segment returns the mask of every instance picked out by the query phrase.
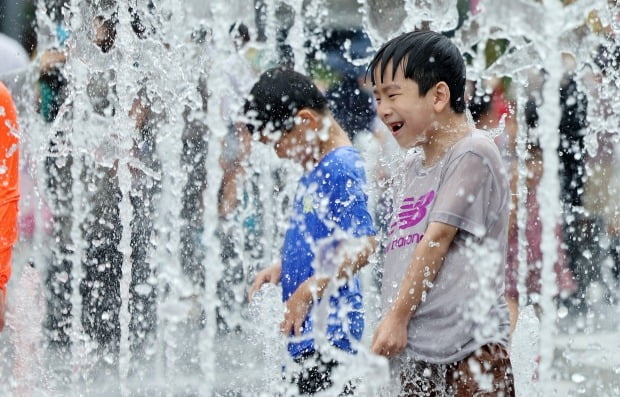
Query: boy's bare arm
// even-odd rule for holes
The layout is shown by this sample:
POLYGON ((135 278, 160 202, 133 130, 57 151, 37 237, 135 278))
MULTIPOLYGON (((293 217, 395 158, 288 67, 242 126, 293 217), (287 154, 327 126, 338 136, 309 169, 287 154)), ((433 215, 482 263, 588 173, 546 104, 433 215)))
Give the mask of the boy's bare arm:
MULTIPOLYGON (((286 302, 286 308, 285 317, 281 324, 281 331, 286 335, 290 334, 291 329, 296 336, 301 335, 301 330, 303 322, 311 305, 315 299, 320 299, 326 290, 332 278, 325 276, 318 276, 314 275, 302 283, 286 302)), ((361 238, 357 238, 350 242, 349 246, 353 245, 357 247, 353 255, 345 255, 345 259, 338 268, 336 280, 347 280, 367 264, 370 256, 374 253, 377 243, 374 235, 361 238)))
POLYGON ((413 258, 404 277, 395 300, 391 308, 379 324, 374 335, 371 350, 376 354, 387 356, 393 356, 404 350, 407 344, 407 326, 417 307, 422 302, 423 296, 431 286, 443 263, 446 254, 458 230, 456 227, 438 222, 431 222, 426 230, 424 237, 414 252, 413 258))
POLYGON ((280 283, 281 273, 281 263, 278 261, 271 266, 262 270, 256 275, 250 288, 248 294, 248 300, 251 301, 254 294, 260 290, 263 285, 267 283, 276 284, 280 283))
POLYGON ((235 209, 239 205, 238 192, 238 179, 243 172, 243 168, 234 166, 230 166, 226 168, 222 167, 224 171, 220 187, 218 201, 218 214, 222 217, 228 217, 235 209))
POLYGON ((218 212, 221 217, 227 217, 236 209, 239 203, 239 194, 240 188, 238 187, 239 177, 245 173, 243 165, 250 155, 252 138, 246 126, 236 122, 233 138, 237 142, 223 142, 222 152, 219 163, 223 171, 223 174, 219 192, 218 212), (229 144, 237 148, 234 150, 226 147, 229 144))
POLYGON ((62 64, 66 62, 67 56, 66 52, 62 50, 48 50, 43 53, 40 58, 40 64, 39 68, 42 73, 47 73, 53 68, 62 64))

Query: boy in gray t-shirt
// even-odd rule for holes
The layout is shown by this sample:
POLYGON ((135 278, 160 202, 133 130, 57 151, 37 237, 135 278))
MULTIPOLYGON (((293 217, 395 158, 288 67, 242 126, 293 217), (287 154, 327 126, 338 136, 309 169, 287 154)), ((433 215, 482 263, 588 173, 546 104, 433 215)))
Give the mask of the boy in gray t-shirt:
POLYGON ((482 392, 486 395, 514 396, 514 383, 507 349, 509 330, 508 313, 504 296, 504 278, 510 193, 509 186, 498 149, 492 140, 469 124, 464 113, 465 66, 461 54, 449 39, 434 31, 405 33, 389 41, 377 52, 369 68, 380 117, 401 147, 419 149, 405 160, 394 181, 394 210, 388 233, 382 293, 384 315, 375 332, 372 344, 372 351, 389 358, 401 385, 401 396, 445 395, 472 396, 482 392))

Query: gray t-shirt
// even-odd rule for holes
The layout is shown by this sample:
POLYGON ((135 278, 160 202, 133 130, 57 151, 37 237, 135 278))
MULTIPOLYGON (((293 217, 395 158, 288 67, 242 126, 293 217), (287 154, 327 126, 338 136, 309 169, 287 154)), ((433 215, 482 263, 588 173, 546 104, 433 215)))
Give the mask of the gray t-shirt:
POLYGON ((382 289, 382 304, 384 312, 391 307, 416 248, 430 222, 440 222, 454 226, 459 229, 448 251, 440 271, 415 312, 408 326, 408 343, 405 352, 399 357, 439 364, 453 363, 466 357, 481 346, 490 343, 508 344, 509 328, 508 313, 504 295, 504 278, 510 194, 508 181, 498 148, 492 140, 480 131, 474 131, 454 144, 441 160, 429 167, 423 167, 423 156, 418 152, 408 157, 394 184, 394 211, 388 232, 382 289))

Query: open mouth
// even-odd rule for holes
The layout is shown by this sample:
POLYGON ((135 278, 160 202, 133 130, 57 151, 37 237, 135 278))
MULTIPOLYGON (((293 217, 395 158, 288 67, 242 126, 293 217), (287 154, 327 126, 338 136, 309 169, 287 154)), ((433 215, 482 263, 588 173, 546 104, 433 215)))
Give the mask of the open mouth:
POLYGON ((402 122, 395 122, 397 123, 392 123, 391 122, 390 127, 393 133, 396 132, 401 129, 404 123, 402 122))

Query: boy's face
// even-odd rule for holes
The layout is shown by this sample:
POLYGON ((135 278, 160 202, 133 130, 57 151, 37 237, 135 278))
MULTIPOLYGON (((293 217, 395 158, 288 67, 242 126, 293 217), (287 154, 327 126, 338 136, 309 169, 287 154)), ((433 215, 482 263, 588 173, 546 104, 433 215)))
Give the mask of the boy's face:
POLYGON ((387 66, 382 80, 380 74, 380 67, 376 67, 374 93, 377 104, 377 112, 380 118, 389 129, 400 146, 404 148, 411 148, 426 142, 426 133, 431 127, 435 116, 433 104, 434 96, 431 89, 425 96, 420 97, 418 84, 413 80, 405 78, 402 67, 397 68, 396 74, 392 75, 392 66, 390 62, 387 66))
POLYGON ((296 124, 290 131, 281 133, 273 133, 261 134, 260 141, 265 144, 272 145, 278 157, 284 159, 291 159, 299 162, 303 162, 307 156, 306 153, 309 149, 308 138, 305 127, 300 124, 296 124))

